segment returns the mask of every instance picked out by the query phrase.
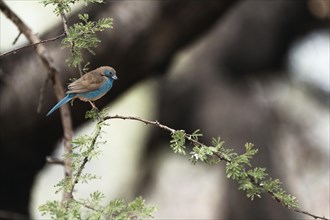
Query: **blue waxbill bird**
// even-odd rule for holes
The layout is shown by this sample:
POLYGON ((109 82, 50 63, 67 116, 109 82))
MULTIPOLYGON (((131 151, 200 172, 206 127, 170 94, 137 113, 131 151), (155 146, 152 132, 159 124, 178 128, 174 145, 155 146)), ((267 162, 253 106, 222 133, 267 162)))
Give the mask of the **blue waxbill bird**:
POLYGON ((88 102, 91 104, 93 108, 97 109, 92 101, 97 100, 106 94, 112 87, 114 80, 117 80, 116 72, 114 68, 107 66, 102 66, 85 74, 81 77, 75 81, 68 85, 68 89, 66 93, 67 95, 52 108, 47 114, 48 116, 64 104, 76 98, 78 98, 83 101, 88 102))

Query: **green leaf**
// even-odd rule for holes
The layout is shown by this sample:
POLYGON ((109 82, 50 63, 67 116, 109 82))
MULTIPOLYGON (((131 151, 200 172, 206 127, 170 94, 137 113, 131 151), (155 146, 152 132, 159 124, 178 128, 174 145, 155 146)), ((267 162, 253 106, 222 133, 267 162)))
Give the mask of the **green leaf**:
POLYGON ((252 177, 256 182, 258 182, 262 180, 268 175, 265 171, 266 171, 266 168, 257 167, 248 171, 248 175, 252 177))
POLYGON ((97 21, 98 22, 89 21, 89 17, 88 14, 79 14, 78 16, 81 21, 68 28, 68 33, 67 37, 62 40, 62 47, 71 49, 71 56, 67 60, 69 66, 77 67, 79 65, 84 61, 83 57, 82 50, 86 50, 95 56, 95 52, 93 50, 101 41, 97 38, 96 33, 99 32, 106 30, 104 29, 112 28, 112 24, 113 18, 104 18, 97 21))
POLYGON ((183 130, 179 130, 172 133, 172 138, 170 142, 170 146, 174 152, 180 155, 184 155, 186 154, 185 149, 185 142, 186 134, 183 130))

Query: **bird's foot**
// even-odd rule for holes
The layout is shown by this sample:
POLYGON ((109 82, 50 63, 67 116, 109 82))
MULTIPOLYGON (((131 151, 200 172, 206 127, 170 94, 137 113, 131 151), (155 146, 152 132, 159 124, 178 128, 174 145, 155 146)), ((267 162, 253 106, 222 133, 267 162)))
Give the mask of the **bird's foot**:
POLYGON ((94 107, 90 110, 95 112, 96 119, 99 121, 100 121, 101 117, 99 109, 95 106, 92 106, 94 107))
POLYGON ((100 112, 98 108, 96 106, 91 109, 94 110, 98 113, 100 112))
POLYGON ((88 118, 97 119, 99 122, 101 119, 101 117, 100 112, 98 108, 96 106, 92 101, 87 101, 91 104, 92 108, 90 111, 87 111, 87 116, 84 117, 88 118))
POLYGON ((91 103, 92 108, 98 112, 99 112, 99 110, 96 106, 92 101, 89 101, 90 105, 91 103))

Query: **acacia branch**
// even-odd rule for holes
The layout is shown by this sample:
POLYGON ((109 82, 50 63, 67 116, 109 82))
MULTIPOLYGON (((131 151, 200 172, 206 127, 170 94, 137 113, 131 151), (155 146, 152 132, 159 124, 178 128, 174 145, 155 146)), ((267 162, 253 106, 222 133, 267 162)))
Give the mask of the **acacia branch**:
MULTIPOLYGON (((39 43, 41 40, 37 36, 33 34, 31 29, 5 4, 3 0, 0 0, 0 9, 18 28, 21 33, 28 39, 30 43, 35 45, 35 50, 40 59, 47 70, 48 76, 51 80, 53 86, 54 92, 58 101, 60 101, 64 96, 64 90, 59 75, 59 71, 55 65, 53 60, 47 51, 43 44, 39 43)), ((64 134, 64 151, 68 154, 72 152, 72 123, 71 113, 69 109, 68 105, 63 105, 60 109, 61 121, 64 134)), ((72 178, 72 163, 71 158, 67 157, 64 161, 65 178, 72 178)), ((63 205, 66 201, 72 197, 68 192, 64 192, 62 201, 63 205)))
MULTIPOLYGON (((162 124, 157 121, 152 121, 144 119, 138 117, 128 116, 124 116, 116 115, 114 116, 107 116, 102 119, 99 123, 103 122, 107 120, 116 119, 129 120, 138 121, 143 123, 147 125, 152 125, 158 127, 171 133, 172 134, 178 131, 180 131, 162 124)), ((328 220, 330 219, 323 216, 319 216, 300 209, 291 207, 283 203, 281 199, 280 199, 272 192, 267 190, 266 192, 276 201, 282 205, 283 206, 295 212, 309 216, 314 218, 315 219, 328 220)), ((196 140, 190 135, 185 133, 185 138, 189 141, 194 144, 196 144, 199 146, 204 146, 206 145, 196 140)), ((224 161, 228 163, 232 163, 232 161, 223 157, 223 156, 217 153, 214 154, 219 158, 220 161, 224 161)), ((256 186, 264 188, 261 184, 254 180, 252 176, 247 174, 250 179, 252 184, 256 185, 256 186)))
MULTIPOLYGON (((318 216, 316 215, 303 210, 289 206, 283 203, 281 199, 277 196, 274 193, 274 192, 266 190, 266 191, 275 201, 279 203, 286 208, 298 213, 302 214, 307 215, 314 218, 314 219, 329 220, 329 218, 327 218, 324 216, 318 216)), ((248 178, 250 179, 251 183, 258 187, 260 187, 264 189, 264 186, 253 178, 251 175, 247 174, 248 178)), ((220 158, 220 155, 216 154, 219 158, 220 158)))
POLYGON ((86 164, 89 160, 89 156, 91 152, 95 149, 95 145, 96 141, 99 136, 101 132, 101 128, 103 128, 98 124, 96 132, 86 153, 86 155, 83 160, 78 169, 77 172, 73 178, 73 180, 70 190, 69 188, 69 192, 73 198, 72 194, 73 196, 74 189, 76 185, 79 181, 79 179, 86 164))
POLYGON ((14 54, 23 49, 25 49, 31 47, 36 46, 40 44, 51 42, 59 39, 65 36, 65 33, 64 33, 60 35, 46 40, 42 40, 36 43, 31 44, 23 46, 19 48, 5 52, 1 54, 0 53, 0 57, 12 54, 14 54))
MULTIPOLYGON (((64 31, 66 36, 68 36, 68 24, 67 26, 68 22, 66 16, 64 12, 61 12, 61 17, 64 31)), ((80 62, 78 65, 78 71, 79 69, 80 78, 83 74, 83 71, 82 70, 80 62)), ((71 45, 71 53, 73 53, 74 47, 75 46, 73 42, 71 45)))
POLYGON ((169 127, 160 123, 157 121, 152 121, 144 119, 138 117, 128 116, 122 116, 116 115, 114 116, 107 116, 102 119, 100 123, 107 120, 113 119, 117 119, 130 120, 139 121, 147 125, 153 125, 163 129, 172 133, 174 133, 178 130, 169 127))
POLYGON ((314 218, 315 219, 328 220, 330 219, 324 216, 318 216, 313 214, 306 211, 300 210, 301 209, 291 208, 287 207, 287 208, 292 210, 298 213, 302 214, 307 215, 314 218))

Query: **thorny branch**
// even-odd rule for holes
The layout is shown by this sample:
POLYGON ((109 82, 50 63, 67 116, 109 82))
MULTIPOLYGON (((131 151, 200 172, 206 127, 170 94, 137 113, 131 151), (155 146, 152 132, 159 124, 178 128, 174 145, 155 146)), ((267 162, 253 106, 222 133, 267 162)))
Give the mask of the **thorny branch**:
MULTIPOLYGON (((39 43, 41 40, 37 36, 33 34, 30 28, 5 4, 3 0, 0 0, 0 9, 18 28, 20 32, 26 36, 30 43, 35 45, 35 50, 40 59, 47 70, 48 74, 53 86, 54 92, 58 101, 64 97, 64 91, 59 75, 59 70, 56 68, 53 60, 46 49, 43 44, 39 43)), ((63 105, 60 109, 61 119, 64 135, 64 151, 68 154, 72 152, 72 138, 73 134, 71 114, 68 105, 63 105)), ((64 161, 65 178, 72 178, 72 162, 70 158, 66 158, 64 161)), ((64 192, 63 194, 62 205, 72 197, 68 192, 64 192)))
MULTIPOLYGON (((171 133, 172 134, 178 131, 179 130, 174 129, 162 124, 157 121, 152 121, 144 119, 138 117, 128 116, 124 116, 116 115, 114 116, 107 116, 102 119, 99 123, 103 122, 107 120, 116 119, 130 120, 137 121, 141 122, 147 125, 152 125, 158 127, 171 133)), ((287 205, 283 204, 281 200, 273 193, 269 191, 266 192, 272 197, 272 198, 283 206, 295 212, 309 216, 314 218, 315 219, 328 220, 330 219, 323 216, 321 216, 315 215, 306 211, 301 210, 301 209, 289 207, 287 205)), ((185 138, 192 143, 196 144, 200 146, 203 146, 204 144, 194 139, 192 139, 190 134, 185 134, 185 138)), ((224 161, 228 163, 231 163, 231 161, 225 158, 221 155, 220 154, 216 154, 217 157, 222 161, 224 161)), ((259 187, 263 187, 262 185, 255 181, 253 177, 249 175, 248 175, 251 180, 252 183, 259 187)))

